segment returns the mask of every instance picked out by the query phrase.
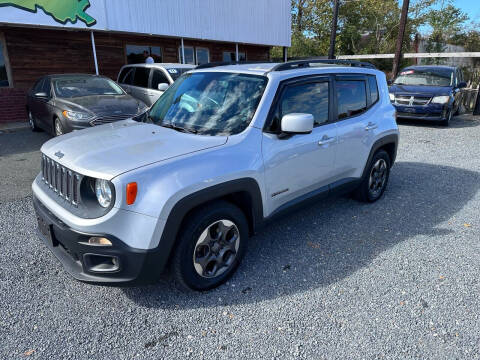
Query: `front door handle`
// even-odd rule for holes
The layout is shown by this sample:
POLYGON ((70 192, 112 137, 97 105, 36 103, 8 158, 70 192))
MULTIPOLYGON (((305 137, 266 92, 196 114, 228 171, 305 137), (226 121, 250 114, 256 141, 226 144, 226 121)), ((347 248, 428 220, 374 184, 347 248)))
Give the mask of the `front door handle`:
POLYGON ((375 123, 369 122, 367 126, 365 128, 366 131, 374 130, 374 129, 378 128, 378 125, 375 123))
POLYGON ((326 135, 324 135, 320 141, 318 143, 319 146, 322 146, 330 143, 335 141, 335 138, 333 137, 329 137, 326 135))

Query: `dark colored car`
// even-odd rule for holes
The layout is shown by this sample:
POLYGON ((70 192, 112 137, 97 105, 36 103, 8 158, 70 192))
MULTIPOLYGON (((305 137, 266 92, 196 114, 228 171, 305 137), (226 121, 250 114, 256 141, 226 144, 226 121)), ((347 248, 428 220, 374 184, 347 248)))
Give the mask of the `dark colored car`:
POLYGON ((132 118, 141 121, 149 108, 142 102, 125 93, 123 89, 113 81, 105 77, 93 75, 73 74, 66 75, 49 75, 38 80, 28 95, 27 102, 27 111, 32 131, 42 129, 57 136, 75 130, 132 118))
POLYGON ((448 126, 453 115, 457 113, 462 102, 463 92, 460 90, 466 86, 463 77, 462 71, 456 67, 442 66, 410 66, 402 70, 389 88, 390 98, 397 111, 397 118, 420 119, 434 121, 439 121, 444 126, 448 126))

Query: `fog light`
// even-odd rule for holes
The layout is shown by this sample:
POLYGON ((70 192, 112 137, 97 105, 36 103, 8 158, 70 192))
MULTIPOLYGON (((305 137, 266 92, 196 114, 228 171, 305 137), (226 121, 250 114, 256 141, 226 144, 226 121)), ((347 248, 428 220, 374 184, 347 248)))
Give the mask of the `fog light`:
POLYGON ((102 237, 90 237, 88 241, 88 245, 97 246, 112 246, 112 245, 111 241, 106 238, 102 237))

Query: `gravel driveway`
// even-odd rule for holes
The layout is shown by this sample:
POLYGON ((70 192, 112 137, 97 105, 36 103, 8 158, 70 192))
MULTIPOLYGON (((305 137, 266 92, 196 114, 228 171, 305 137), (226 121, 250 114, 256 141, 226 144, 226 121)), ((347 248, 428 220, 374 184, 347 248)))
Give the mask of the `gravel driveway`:
POLYGON ((177 291, 167 277, 155 286, 139 288, 110 288, 83 284, 69 277, 50 252, 37 240, 29 187, 38 166, 38 145, 47 138, 44 134, 17 133, 0 135, 0 359, 177 359, 187 357, 198 359, 287 359, 291 358, 330 359, 480 359, 480 139, 480 117, 461 116, 454 119, 450 128, 413 123, 402 123, 398 160, 392 171, 389 187, 383 199, 372 205, 361 204, 347 198, 334 199, 302 210, 270 226, 252 239, 244 262, 230 282, 208 293, 184 293, 177 291))

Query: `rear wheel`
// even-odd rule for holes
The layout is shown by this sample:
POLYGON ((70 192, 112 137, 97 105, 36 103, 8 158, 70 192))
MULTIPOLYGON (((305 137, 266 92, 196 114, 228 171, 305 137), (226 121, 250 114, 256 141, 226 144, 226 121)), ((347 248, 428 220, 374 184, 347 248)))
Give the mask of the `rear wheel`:
POLYGON ((28 112, 28 116, 30 129, 34 132, 40 131, 40 128, 37 126, 36 121, 33 116, 32 112, 29 109, 28 112))
POLYGON ((178 240, 178 244, 172 257, 172 272, 177 283, 183 288, 200 291, 209 290, 222 284, 234 273, 246 250, 248 238, 248 223, 242 211, 232 204, 222 201, 218 201, 194 212, 184 224, 178 240))
POLYGON ((368 166, 367 174, 353 194, 356 199, 360 201, 372 203, 380 199, 384 192, 387 186, 389 178, 391 163, 390 157, 387 152, 383 150, 379 150, 374 155, 368 166))

